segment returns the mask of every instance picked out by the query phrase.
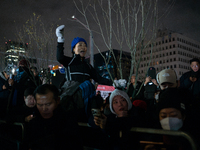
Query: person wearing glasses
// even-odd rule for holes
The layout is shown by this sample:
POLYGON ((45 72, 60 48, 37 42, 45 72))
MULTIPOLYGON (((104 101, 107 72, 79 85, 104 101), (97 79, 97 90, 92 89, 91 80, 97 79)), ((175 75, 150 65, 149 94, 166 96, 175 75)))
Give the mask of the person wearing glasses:
POLYGON ((189 71, 183 74, 180 79, 180 88, 188 89, 192 94, 195 98, 196 98, 200 97, 200 73, 199 68, 200 60, 198 58, 194 58, 190 60, 190 63, 191 71, 189 71))

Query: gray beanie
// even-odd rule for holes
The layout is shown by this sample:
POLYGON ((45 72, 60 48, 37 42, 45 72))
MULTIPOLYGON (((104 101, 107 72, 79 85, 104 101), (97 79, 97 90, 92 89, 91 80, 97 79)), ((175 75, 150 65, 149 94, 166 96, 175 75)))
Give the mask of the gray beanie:
POLYGON ((112 106, 112 102, 114 97, 118 95, 119 95, 126 99, 128 105, 128 109, 129 111, 132 107, 132 103, 127 93, 121 90, 117 89, 115 89, 111 94, 109 99, 110 105, 110 109, 113 114, 116 114, 113 109, 112 106))

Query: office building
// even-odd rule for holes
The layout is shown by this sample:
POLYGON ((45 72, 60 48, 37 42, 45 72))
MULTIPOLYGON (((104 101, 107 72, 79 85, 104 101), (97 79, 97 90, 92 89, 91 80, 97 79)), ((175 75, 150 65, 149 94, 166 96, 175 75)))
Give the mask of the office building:
MULTIPOLYGON (((141 76, 145 78, 146 74, 147 71, 149 67, 155 67, 156 69, 156 73, 166 68, 171 68, 175 70, 177 74, 178 79, 180 78, 182 74, 190 70, 190 65, 189 61, 193 58, 200 58, 200 42, 198 42, 181 34, 172 32, 168 30, 158 30, 157 37, 154 43, 155 44, 150 44, 146 46, 147 47, 143 49, 142 54, 142 58, 140 64, 140 66, 138 72, 141 76)), ((141 46, 138 46, 136 54, 137 62, 139 61, 139 57, 141 52, 140 47, 141 46)))

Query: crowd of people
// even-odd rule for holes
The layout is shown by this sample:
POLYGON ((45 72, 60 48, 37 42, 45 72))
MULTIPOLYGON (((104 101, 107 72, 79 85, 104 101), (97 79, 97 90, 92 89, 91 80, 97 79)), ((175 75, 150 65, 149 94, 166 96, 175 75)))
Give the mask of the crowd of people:
POLYGON ((199 149, 200 135, 200 124, 199 120, 200 112, 199 106, 200 98, 200 61, 196 58, 191 59, 190 63, 191 67, 191 71, 187 72, 181 76, 180 81, 177 77, 176 72, 172 69, 165 69, 156 74, 154 68, 150 66, 149 70, 154 71, 154 75, 150 74, 146 77, 145 81, 140 81, 135 74, 132 75, 130 84, 125 87, 121 86, 115 86, 116 89, 104 100, 96 89, 91 80, 93 80, 99 84, 109 85, 113 85, 113 82, 100 76, 92 66, 84 60, 87 49, 87 43, 83 38, 77 37, 72 41, 71 46, 72 57, 64 56, 64 25, 60 25, 56 30, 56 34, 58 38, 57 55, 57 59, 66 69, 66 73, 65 80, 59 88, 51 84, 42 84, 38 75, 36 67, 31 67, 26 58, 19 61, 19 68, 15 76, 9 77, 9 74, 4 69, 0 74, 0 101, 1 99, 0 119, 5 121, 9 124, 16 122, 22 122, 25 126, 25 137, 21 149, 40 149, 44 150, 75 149, 84 149, 84 146, 90 146, 102 149, 126 149, 149 150, 160 149, 162 146, 167 149, 187 150, 191 149, 191 145, 186 139, 178 137, 166 135, 160 135, 142 134, 129 131, 133 127, 150 128, 177 131, 183 131, 189 134, 196 144, 199 149), (77 123, 84 122, 91 128, 83 129, 77 123), (142 145, 139 141, 151 141, 151 144, 142 145), (160 141, 162 144, 155 144, 160 141))

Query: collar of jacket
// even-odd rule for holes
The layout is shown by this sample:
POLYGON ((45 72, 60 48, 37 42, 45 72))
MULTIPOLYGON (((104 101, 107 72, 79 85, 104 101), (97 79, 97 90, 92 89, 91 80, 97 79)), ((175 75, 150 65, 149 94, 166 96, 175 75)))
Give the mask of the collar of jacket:
POLYGON ((80 54, 74 54, 74 58, 76 58, 82 60, 82 61, 85 60, 85 57, 81 57, 80 54))

